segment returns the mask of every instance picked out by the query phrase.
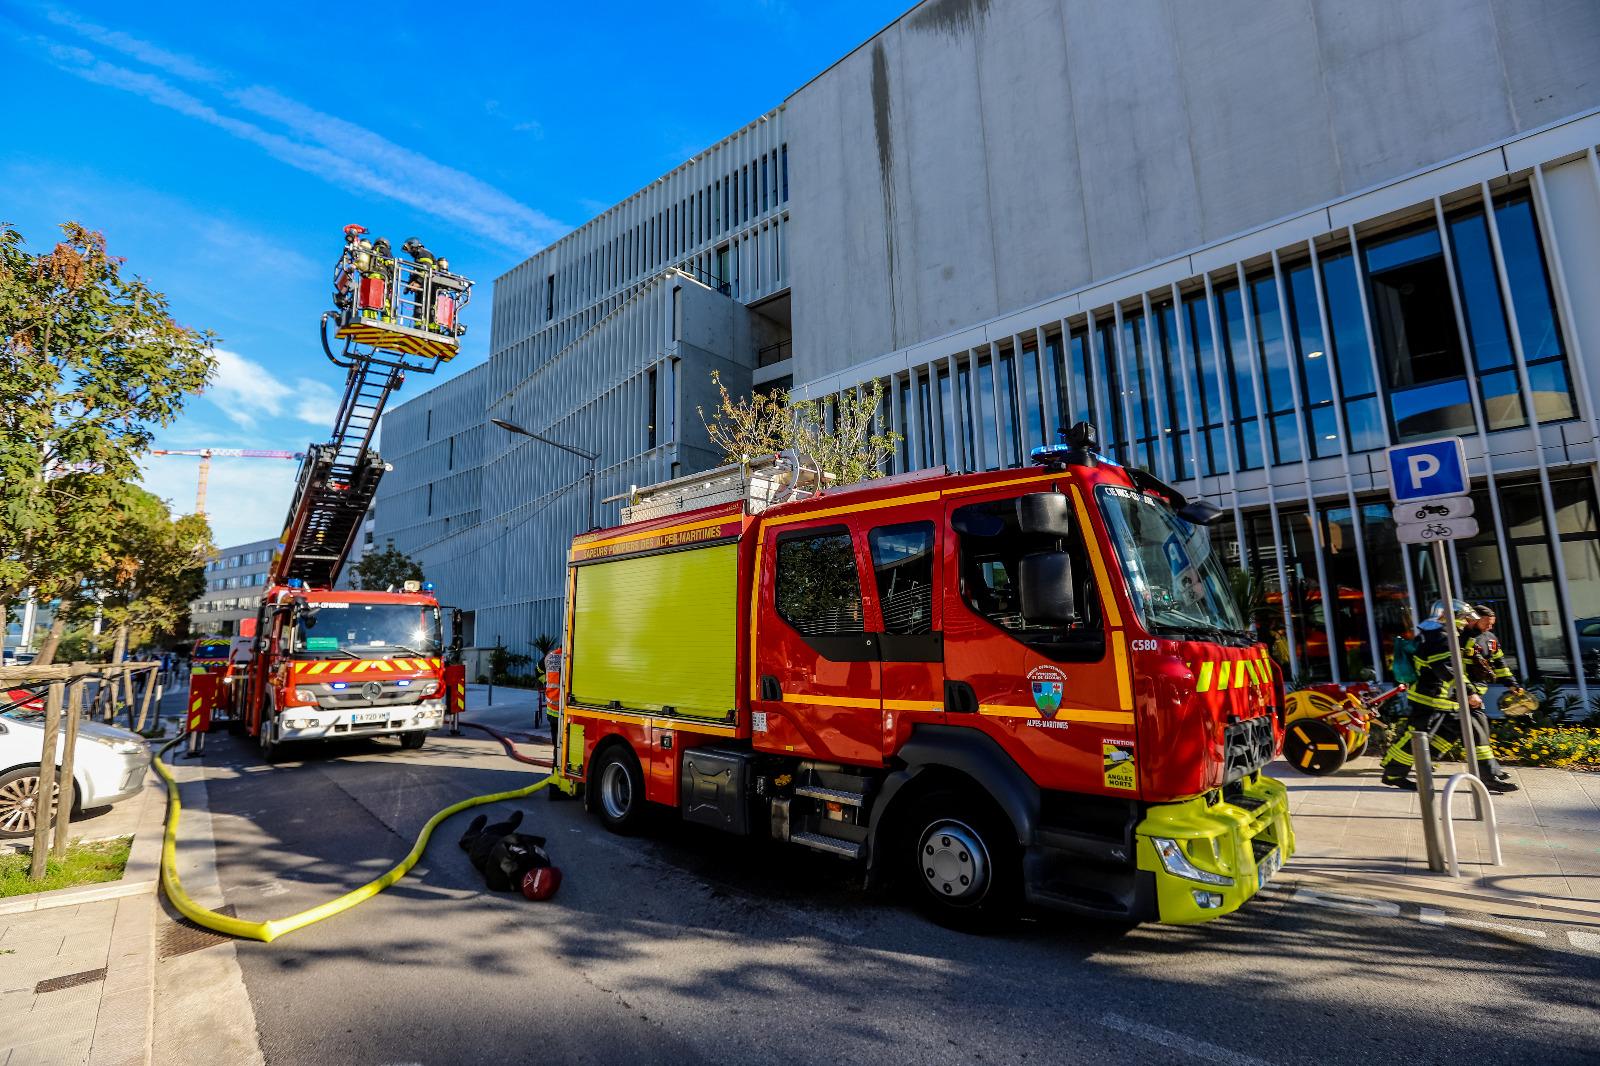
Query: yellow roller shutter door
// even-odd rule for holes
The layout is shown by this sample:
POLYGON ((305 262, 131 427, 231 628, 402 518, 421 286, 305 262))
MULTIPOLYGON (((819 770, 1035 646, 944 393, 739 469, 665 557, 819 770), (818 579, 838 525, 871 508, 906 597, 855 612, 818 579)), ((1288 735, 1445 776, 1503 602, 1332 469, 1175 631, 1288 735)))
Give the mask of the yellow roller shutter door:
POLYGON ((605 707, 615 702, 623 709, 658 712, 670 706, 676 714, 721 720, 735 705, 737 598, 737 545, 730 544, 583 566, 577 572, 571 657, 571 698, 583 705, 605 707))

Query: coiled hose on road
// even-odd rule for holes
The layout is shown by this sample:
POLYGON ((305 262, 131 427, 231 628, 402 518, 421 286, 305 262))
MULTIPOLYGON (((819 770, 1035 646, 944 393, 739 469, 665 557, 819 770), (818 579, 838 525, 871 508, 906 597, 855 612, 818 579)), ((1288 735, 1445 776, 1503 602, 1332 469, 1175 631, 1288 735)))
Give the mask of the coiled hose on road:
MULTIPOLYGON (((526 797, 548 786, 571 792, 573 785, 553 773, 524 788, 477 796, 455 803, 435 813, 422 828, 411 850, 399 863, 374 880, 318 906, 289 916, 258 922, 228 916, 198 905, 183 889, 177 871, 176 841, 181 812, 178 784, 161 756, 186 737, 181 733, 157 752, 153 762, 167 789, 167 811, 161 860, 161 882, 166 896, 180 913, 199 926, 230 936, 269 943, 283 935, 350 910, 398 882, 419 861, 435 828, 450 816, 475 806, 526 797)), ((514 760, 547 768, 550 764, 519 754, 508 736, 490 727, 468 722, 461 722, 499 739, 514 760)))

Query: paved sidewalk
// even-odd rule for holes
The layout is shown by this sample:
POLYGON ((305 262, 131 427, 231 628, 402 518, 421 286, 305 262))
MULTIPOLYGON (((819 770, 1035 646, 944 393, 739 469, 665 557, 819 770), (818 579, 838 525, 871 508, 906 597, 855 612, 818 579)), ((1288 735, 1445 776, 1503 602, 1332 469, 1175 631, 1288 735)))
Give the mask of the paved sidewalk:
MULTIPOLYGON (((1328 777, 1306 777, 1280 761, 1267 771, 1289 787, 1298 851, 1287 873, 1322 881, 1339 881, 1405 895, 1561 912, 1600 921, 1600 774, 1544 768, 1509 768, 1522 791, 1493 797, 1504 863, 1490 866, 1484 826, 1472 820, 1471 796, 1462 788, 1455 796, 1455 830, 1462 877, 1458 879, 1428 871, 1418 795, 1381 785, 1378 761, 1367 757, 1328 777)), ((1436 767, 1436 788, 1462 767, 1447 762, 1436 767)))

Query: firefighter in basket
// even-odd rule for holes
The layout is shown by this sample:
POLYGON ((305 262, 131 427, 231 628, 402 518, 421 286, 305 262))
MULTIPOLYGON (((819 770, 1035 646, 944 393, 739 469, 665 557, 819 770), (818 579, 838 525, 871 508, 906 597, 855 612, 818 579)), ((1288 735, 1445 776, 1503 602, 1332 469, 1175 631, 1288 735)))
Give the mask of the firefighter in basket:
MULTIPOLYGON (((1418 679, 1407 694, 1411 710, 1410 722, 1400 730, 1384 757, 1382 783, 1413 792, 1417 788, 1410 775, 1414 759, 1411 750, 1412 734, 1419 728, 1430 732, 1432 753, 1441 759, 1463 741, 1448 634, 1445 625, 1456 625, 1465 655, 1470 642, 1479 635, 1477 610, 1462 601, 1455 601, 1448 612, 1442 602, 1435 605, 1430 621, 1419 628, 1421 639, 1413 661, 1418 679)), ((1473 734, 1471 741, 1484 783, 1491 792, 1510 792, 1519 789, 1493 757, 1483 700, 1469 668, 1467 682, 1473 734)))

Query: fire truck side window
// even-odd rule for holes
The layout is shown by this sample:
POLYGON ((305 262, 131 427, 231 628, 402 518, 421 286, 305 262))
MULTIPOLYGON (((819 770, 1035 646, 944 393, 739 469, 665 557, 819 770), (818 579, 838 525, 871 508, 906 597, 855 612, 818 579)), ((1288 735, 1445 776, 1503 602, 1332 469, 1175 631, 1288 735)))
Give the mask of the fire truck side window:
POLYGON ((777 543, 775 589, 775 604, 779 615, 804 637, 822 637, 854 635, 864 633, 864 614, 859 579, 850 534, 843 527, 809 531, 781 536, 777 543))
POLYGON ((1075 530, 1063 545, 1054 537, 1022 534, 1018 523, 1014 499, 965 506, 952 513, 952 524, 959 534, 959 590, 967 608, 1022 641, 1057 659, 1097 660, 1104 651, 1104 634, 1098 597, 1080 532, 1075 530), (1074 597, 1080 613, 1079 620, 1069 627, 1028 625, 1022 618, 1017 583, 1020 559, 1031 552, 1065 549, 1073 560, 1074 597))
POLYGON ((933 583, 935 534, 933 522, 919 522, 876 528, 869 533, 869 541, 884 629, 888 634, 926 634, 932 631, 933 583))

